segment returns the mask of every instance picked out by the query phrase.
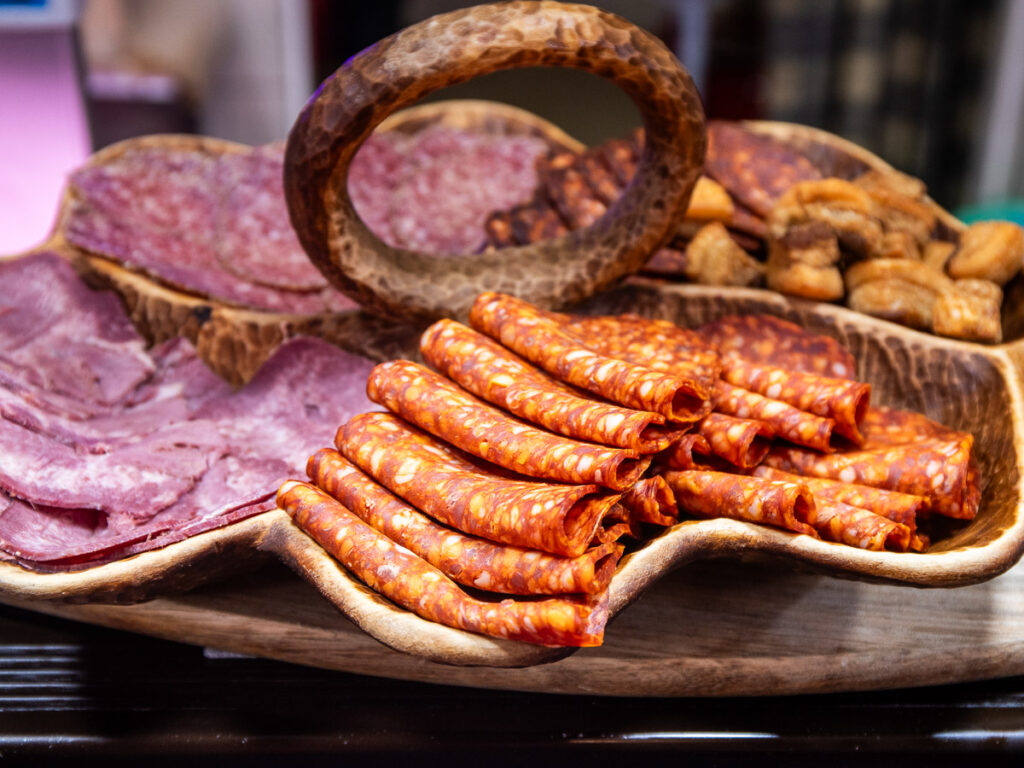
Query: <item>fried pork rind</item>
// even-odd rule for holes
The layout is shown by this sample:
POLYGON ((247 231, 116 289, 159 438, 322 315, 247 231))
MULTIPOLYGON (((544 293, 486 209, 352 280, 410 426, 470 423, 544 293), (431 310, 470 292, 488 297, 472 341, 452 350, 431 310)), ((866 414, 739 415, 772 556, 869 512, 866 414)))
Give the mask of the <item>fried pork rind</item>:
POLYGON ((879 251, 871 255, 875 258, 888 259, 900 259, 914 261, 920 261, 922 256, 919 242, 914 235, 906 231, 888 231, 883 235, 879 251))
POLYGON ((918 201, 922 200, 926 193, 926 185, 919 179, 893 169, 888 171, 876 170, 870 170, 855 179, 854 183, 869 192, 876 191, 893 192, 918 201))
POLYGON ((763 280, 765 268, 761 263, 754 259, 734 241, 723 224, 715 221, 701 228, 687 246, 685 257, 685 274, 688 279, 704 285, 718 285, 751 286, 760 284, 763 280))
POLYGON ((783 293, 821 300, 835 300, 844 296, 843 279, 837 265, 840 259, 838 240, 828 225, 819 221, 807 221, 796 224, 769 243, 769 254, 766 270, 767 283, 769 287, 783 293))
POLYGON ((937 295, 953 289, 953 281, 937 270, 931 269, 920 262, 904 259, 875 259, 857 263, 848 268, 845 275, 847 288, 851 292, 865 284, 880 281, 900 280, 926 288, 937 295))
POLYGON ((964 279, 955 281, 951 290, 939 296, 933 307, 932 328, 935 333, 956 338, 997 343, 1002 340, 1000 309, 1003 293, 997 284, 986 280, 964 279))
POLYGON ((921 257, 924 265, 934 270, 945 273, 947 264, 950 258, 956 250, 956 244, 951 242, 938 240, 934 240, 927 243, 923 249, 921 257))
POLYGON ((835 177, 820 180, 800 182, 791 187, 779 200, 768 216, 767 223, 770 236, 774 239, 781 239, 796 225, 813 221, 822 222, 830 228, 843 248, 856 256, 867 256, 880 250, 883 233, 881 225, 875 217, 873 201, 866 191, 850 182, 835 177))
POLYGON ((929 241, 936 227, 937 219, 933 208, 921 200, 888 187, 880 186, 868 186, 866 190, 874 205, 874 215, 879 219, 887 233, 904 233, 912 237, 919 247, 929 241))
POLYGON ((1009 222, 989 221, 972 224, 961 235, 959 247, 947 264, 947 271, 952 278, 978 278, 1005 285, 1021 268, 1024 257, 1024 228, 1009 222))
POLYGON ((901 279, 887 279, 866 282, 851 290, 847 298, 848 306, 859 312, 924 330, 930 330, 933 310, 938 294, 930 288, 901 279))
POLYGON ((693 190, 685 218, 691 220, 728 222, 734 217, 734 206, 731 198, 723 186, 706 176, 700 176, 693 190))

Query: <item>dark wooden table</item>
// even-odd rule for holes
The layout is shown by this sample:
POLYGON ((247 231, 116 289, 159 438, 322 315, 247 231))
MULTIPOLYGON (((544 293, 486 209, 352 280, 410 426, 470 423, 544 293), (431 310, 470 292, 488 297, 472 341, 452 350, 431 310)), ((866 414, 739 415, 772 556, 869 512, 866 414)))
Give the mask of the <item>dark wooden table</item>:
POLYGON ((68 761, 136 766, 179 765, 515 765, 572 760, 572 765, 666 763, 693 765, 919 765, 966 765, 989 764, 1024 765, 1024 678, 888 692, 724 699, 647 699, 531 694, 421 684, 324 671, 260 659, 225 656, 182 645, 3 607, 0 611, 0 765, 45 765, 68 761))

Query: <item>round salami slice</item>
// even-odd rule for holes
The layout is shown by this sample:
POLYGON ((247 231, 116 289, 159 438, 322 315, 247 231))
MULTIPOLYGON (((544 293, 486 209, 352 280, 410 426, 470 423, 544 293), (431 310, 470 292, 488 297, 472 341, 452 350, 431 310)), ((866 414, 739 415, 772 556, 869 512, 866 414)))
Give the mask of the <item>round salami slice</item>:
POLYGON ((362 472, 334 450, 322 449, 310 458, 307 470, 313 482, 374 528, 422 558, 460 584, 492 592, 512 594, 596 594, 606 589, 624 548, 610 541, 591 548, 577 558, 563 558, 534 550, 504 545, 466 535, 439 524, 393 495, 362 472))
POLYGON ((622 491, 632 486, 649 466, 651 457, 642 458, 634 451, 580 442, 539 429, 483 402, 440 375, 413 362, 393 361, 380 364, 371 371, 367 385, 368 397, 408 421, 463 451, 514 472, 558 482, 581 484, 591 483, 622 491))
POLYGON ((430 621, 480 634, 553 646, 595 646, 601 644, 607 617, 607 596, 594 603, 557 598, 535 601, 516 601, 508 599, 495 603, 471 597, 439 570, 365 523, 330 496, 311 485, 290 480, 278 492, 278 504, 292 516, 295 522, 348 570, 372 589, 398 605, 430 621))
POLYGON ((831 441, 835 423, 832 419, 823 418, 797 408, 791 405, 733 385, 720 379, 716 384, 715 408, 717 412, 739 418, 756 420, 767 425, 776 437, 824 452, 832 452, 831 441))
POLYGON ((603 519, 621 496, 592 485, 566 485, 523 480, 511 474, 472 462, 468 457, 390 414, 373 413, 354 417, 338 431, 336 443, 343 456, 400 497, 437 520, 467 533, 502 543, 537 549, 568 557, 581 556, 589 546, 603 519))

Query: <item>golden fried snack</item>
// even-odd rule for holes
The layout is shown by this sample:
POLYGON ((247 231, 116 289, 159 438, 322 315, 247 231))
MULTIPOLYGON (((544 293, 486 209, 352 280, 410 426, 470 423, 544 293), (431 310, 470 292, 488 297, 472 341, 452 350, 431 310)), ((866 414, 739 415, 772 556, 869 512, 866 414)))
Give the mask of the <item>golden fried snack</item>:
POLYGON ((852 291, 865 284, 878 281, 900 280, 928 289, 937 295, 953 289, 953 281, 940 272, 929 268, 919 262, 905 259, 873 259, 855 264, 847 270, 845 275, 847 290, 852 291))
POLYGON ((927 267, 940 272, 945 273, 947 264, 950 258, 956 250, 956 244, 951 242, 938 240, 934 240, 927 243, 923 248, 921 257, 922 261, 927 267))
POLYGON ((933 307, 932 328, 935 333, 956 338, 999 343, 1002 339, 1000 309, 1003 293, 997 284, 986 280, 964 279, 955 281, 951 290, 939 296, 933 307))
POLYGON ((763 280, 765 267, 737 245, 723 224, 716 221, 702 227, 687 246, 684 271, 687 278, 695 282, 706 285, 720 285, 751 286, 759 284, 763 280))
POLYGON ((1024 228, 1009 222, 989 221, 972 224, 962 233, 959 247, 948 263, 947 270, 952 278, 980 278, 1004 285, 1021 269, 1024 252, 1024 228))
POLYGON ((866 190, 874 205, 874 214, 881 222, 885 231, 889 233, 899 232, 910 235, 919 246, 931 239, 937 220, 934 210, 925 203, 917 199, 889 188, 881 187, 871 187, 866 190))
POLYGON ((872 255, 873 258, 910 260, 916 262, 921 260, 921 247, 914 235, 906 231, 887 231, 882 238, 879 250, 872 255))
POLYGON ((828 178, 822 180, 800 182, 789 189, 779 200, 768 216, 767 222, 770 236, 774 239, 780 239, 795 225, 811 221, 818 221, 828 225, 835 234, 843 248, 856 255, 865 256, 879 250, 883 233, 881 225, 875 218, 873 201, 866 191, 852 183, 838 178, 828 178))
POLYGON ((732 218, 734 213, 733 201, 724 187, 717 182, 706 176, 702 175, 697 180, 685 216, 689 220, 729 222, 732 218))
POLYGON ((933 310, 938 294, 929 288, 915 283, 900 279, 885 279, 866 282, 851 291, 847 298, 847 303, 850 308, 863 313, 924 330, 931 328, 933 310))
POLYGON ((926 187, 923 181, 917 178, 892 169, 888 171, 874 169, 866 172, 854 180, 855 184, 870 193, 874 191, 893 192, 920 201, 926 193, 926 187))

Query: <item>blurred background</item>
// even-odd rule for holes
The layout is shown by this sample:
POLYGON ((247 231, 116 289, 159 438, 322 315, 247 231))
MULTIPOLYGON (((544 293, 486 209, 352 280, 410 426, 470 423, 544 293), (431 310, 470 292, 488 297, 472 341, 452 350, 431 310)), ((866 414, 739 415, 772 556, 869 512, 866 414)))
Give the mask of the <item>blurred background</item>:
MULTIPOLYGON (((158 132, 196 132, 252 144, 282 139, 313 88, 354 53, 406 25, 472 3, 437 0, 0 0, 0 253, 12 253, 38 242, 51 225, 64 174, 96 149, 129 136, 158 132)), ((660 35, 691 71, 703 95, 709 117, 787 120, 823 127, 867 147, 897 167, 924 180, 936 201, 965 215, 1014 215, 1012 208, 1024 188, 1024 0, 607 0, 598 4, 660 35)), ((475 97, 505 101, 538 112, 587 144, 622 135, 639 122, 634 106, 613 85, 579 72, 523 70, 495 74, 437 94, 434 98, 475 97)))

